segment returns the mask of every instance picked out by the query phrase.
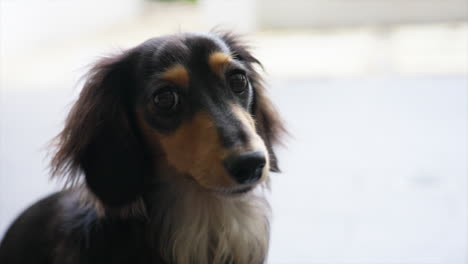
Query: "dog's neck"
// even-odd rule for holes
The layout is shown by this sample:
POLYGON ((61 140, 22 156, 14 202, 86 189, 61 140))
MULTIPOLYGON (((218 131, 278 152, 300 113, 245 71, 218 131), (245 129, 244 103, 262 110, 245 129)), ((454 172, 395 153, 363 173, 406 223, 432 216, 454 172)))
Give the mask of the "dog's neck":
POLYGON ((171 263, 263 263, 266 258, 269 240, 269 222, 270 208, 263 194, 265 188, 261 186, 249 193, 234 197, 225 197, 197 188, 193 183, 179 184, 160 184, 155 192, 149 196, 151 228, 156 237, 154 243, 158 254, 171 263))

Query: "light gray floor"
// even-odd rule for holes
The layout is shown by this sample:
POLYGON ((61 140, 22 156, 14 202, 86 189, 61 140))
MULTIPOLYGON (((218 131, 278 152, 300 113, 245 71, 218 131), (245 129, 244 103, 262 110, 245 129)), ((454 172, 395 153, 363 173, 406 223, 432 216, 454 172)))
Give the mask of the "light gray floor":
MULTIPOLYGON (((274 215, 270 263, 380 263, 467 264, 467 222, 467 161, 468 77, 430 77, 408 78, 395 76, 370 79, 311 80, 293 81, 271 81, 271 95, 286 121, 292 136, 286 142, 287 147, 279 150, 283 174, 273 175, 272 200, 274 215)), ((2 87, 0 102, 0 237, 17 214, 37 199, 57 189, 57 184, 48 181, 46 150, 48 140, 59 131, 64 117, 76 93, 65 82, 63 87, 2 87)))
POLYGON ((275 212, 271 258, 273 263, 448 263, 457 264, 467 263, 467 222, 467 192, 468 82, 465 78, 392 78, 357 80, 283 82, 277 85, 274 96, 294 137, 282 153, 284 174, 274 176, 272 201, 275 212))

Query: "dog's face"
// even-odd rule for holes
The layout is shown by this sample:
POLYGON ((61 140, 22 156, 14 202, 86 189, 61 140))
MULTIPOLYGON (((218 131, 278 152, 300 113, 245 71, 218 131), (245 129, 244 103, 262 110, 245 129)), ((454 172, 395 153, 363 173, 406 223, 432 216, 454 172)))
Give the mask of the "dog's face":
POLYGON ((137 112, 139 124, 148 143, 157 155, 155 167, 168 165, 180 173, 192 178, 198 184, 208 190, 227 194, 245 192, 266 178, 269 170, 269 160, 267 148, 257 131, 253 109, 255 101, 255 92, 252 82, 252 64, 243 60, 222 40, 213 36, 195 35, 184 35, 182 36, 150 40, 147 44, 153 48, 144 51, 143 69, 153 69, 142 76, 142 87, 137 92, 137 112))
POLYGON ((216 193, 227 194, 245 193, 267 178, 268 172, 278 170, 272 146, 283 128, 264 93, 260 78, 254 66, 258 62, 238 39, 230 34, 214 35, 180 34, 151 39, 119 56, 102 61, 90 72, 88 81, 68 119, 68 123, 61 135, 59 149, 53 164, 55 170, 83 170, 88 184, 92 191, 107 204, 119 205, 140 195, 148 173, 157 178, 162 168, 168 168, 192 180, 202 188, 216 193))

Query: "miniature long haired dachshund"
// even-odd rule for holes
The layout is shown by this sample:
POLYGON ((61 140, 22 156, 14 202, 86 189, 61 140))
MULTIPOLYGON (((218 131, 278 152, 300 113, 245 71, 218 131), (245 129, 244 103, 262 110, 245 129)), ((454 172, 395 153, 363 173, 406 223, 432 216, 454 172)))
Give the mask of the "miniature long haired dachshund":
POLYGON ((230 33, 212 33, 208 34, 179 34, 154 38, 119 54, 99 60, 87 75, 83 88, 66 121, 65 127, 56 138, 56 153, 51 162, 52 174, 69 182, 64 190, 39 201, 20 215, 7 232, 0 246, 0 264, 32 263, 76 264, 81 263, 201 263, 261 264, 266 261, 269 245, 269 206, 264 196, 270 171, 279 171, 273 148, 284 131, 281 121, 266 94, 258 71, 260 63, 238 37, 230 33))

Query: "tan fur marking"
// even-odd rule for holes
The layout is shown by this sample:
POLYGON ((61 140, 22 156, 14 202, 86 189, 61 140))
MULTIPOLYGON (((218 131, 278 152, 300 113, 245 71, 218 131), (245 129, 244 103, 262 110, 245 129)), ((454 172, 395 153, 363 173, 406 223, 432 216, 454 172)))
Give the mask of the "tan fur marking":
POLYGON ((168 69, 163 73, 162 72, 161 78, 167 81, 169 81, 177 84, 183 87, 188 87, 189 81, 189 76, 188 72, 185 67, 179 64, 173 66, 168 69))
POLYGON ((231 56, 225 53, 219 52, 215 52, 210 55, 208 60, 209 62, 210 67, 212 71, 221 76, 223 75, 226 65, 232 60, 231 56))
POLYGON ((155 144, 159 143, 165 155, 167 162, 174 168, 181 173, 190 175, 203 187, 210 189, 216 189, 234 186, 235 182, 228 174, 224 167, 223 160, 231 153, 221 145, 216 128, 208 113, 204 112, 199 112, 190 120, 185 123, 175 131, 167 135, 161 134, 150 128, 140 117, 140 122, 143 127, 143 131, 146 137, 155 144))

